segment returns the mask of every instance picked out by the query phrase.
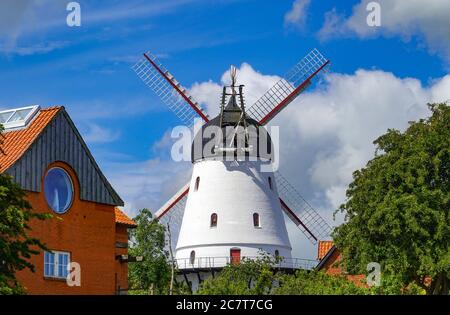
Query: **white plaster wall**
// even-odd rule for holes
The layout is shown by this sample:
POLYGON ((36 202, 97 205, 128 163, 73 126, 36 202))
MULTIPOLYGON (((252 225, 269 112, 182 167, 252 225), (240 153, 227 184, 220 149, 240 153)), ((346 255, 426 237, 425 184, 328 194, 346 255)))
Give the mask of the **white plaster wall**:
POLYGON ((176 249, 176 259, 190 258, 190 252, 194 249, 196 258, 203 257, 229 257, 231 248, 241 248, 241 257, 257 256, 260 249, 273 255, 277 249, 280 255, 286 258, 291 258, 291 248, 272 172, 260 172, 262 162, 234 162, 229 162, 210 160, 195 162, 188 197, 176 249), (253 212, 259 213, 261 227, 256 229, 253 225, 253 212), (217 213, 218 217, 217 227, 210 227, 210 217, 212 213, 217 213), (194 189, 196 177, 200 177, 200 183, 198 191, 194 189), (272 189, 270 189, 268 181, 269 175, 272 179, 272 189))

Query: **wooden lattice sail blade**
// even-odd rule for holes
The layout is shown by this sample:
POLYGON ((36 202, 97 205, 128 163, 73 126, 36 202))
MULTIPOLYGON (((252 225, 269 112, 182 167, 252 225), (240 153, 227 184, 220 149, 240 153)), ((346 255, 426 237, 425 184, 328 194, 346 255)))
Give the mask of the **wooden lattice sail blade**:
POLYGON ((166 229, 170 228, 170 230, 172 245, 171 243, 172 248, 175 248, 178 239, 179 231, 180 230, 189 191, 189 183, 184 186, 174 195, 155 213, 155 217, 166 229))
POLYGON ((275 172, 275 177, 277 188, 279 194, 281 206, 284 211, 288 216, 314 245, 317 241, 329 238, 332 230, 331 226, 319 214, 297 191, 279 172, 275 172))
POLYGON ((314 49, 303 58, 281 79, 253 104, 247 111, 250 116, 260 122, 261 125, 268 123, 274 116, 291 102, 311 84, 313 78, 322 70, 329 65, 329 61, 316 49, 314 49))
POLYGON ((155 216, 156 219, 161 220, 166 216, 170 215, 174 209, 175 208, 179 206, 179 204, 182 200, 187 198, 189 190, 189 183, 185 184, 180 190, 169 199, 161 208, 156 211, 155 216))
POLYGON ((314 245, 318 241, 317 237, 311 232, 295 213, 284 201, 282 198, 279 198, 281 206, 281 208, 285 213, 291 220, 305 235, 314 245))
POLYGON ((159 62, 155 56, 149 53, 144 53, 143 58, 138 61, 132 68, 145 84, 153 90, 155 94, 159 96, 164 103, 181 119, 183 123, 189 126, 193 125, 195 119, 199 117, 203 119, 207 123, 209 120, 207 114, 203 111, 198 103, 188 94, 187 89, 181 86, 181 85, 170 72, 165 69, 163 65, 159 62))

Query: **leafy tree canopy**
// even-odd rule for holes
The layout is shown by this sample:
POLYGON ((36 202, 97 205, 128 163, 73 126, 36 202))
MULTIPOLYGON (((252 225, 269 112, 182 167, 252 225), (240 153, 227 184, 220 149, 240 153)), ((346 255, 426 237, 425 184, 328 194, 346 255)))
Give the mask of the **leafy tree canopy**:
POLYGON ((348 280, 344 276, 336 275, 329 275, 323 272, 315 271, 298 270, 294 275, 283 275, 280 279, 280 286, 274 289, 274 294, 291 295, 365 295, 372 294, 373 290, 361 287, 348 280))
POLYGON ((285 274, 272 267, 276 262, 268 256, 264 256, 260 259, 255 260, 245 259, 239 264, 227 266, 213 278, 209 278, 201 284, 197 294, 204 295, 262 295, 269 294, 292 295, 322 295, 326 294, 330 295, 347 294, 371 294, 371 290, 359 287, 345 278, 340 276, 331 276, 321 272, 313 271, 299 270, 294 274, 285 274))
POLYGON ((4 174, 0 174, 0 294, 15 294, 24 293, 25 291, 17 281, 15 275, 16 271, 28 268, 34 272, 34 267, 28 260, 31 256, 39 253, 39 249, 45 249, 45 247, 39 240, 28 235, 30 228, 28 224, 32 218, 45 219, 50 215, 37 214, 33 212, 30 205, 25 198, 25 194, 19 186, 13 182, 10 176, 4 174))
POLYGON ((142 256, 143 262, 129 263, 129 280, 131 289, 140 289, 151 294, 167 294, 170 280, 170 266, 168 262, 168 254, 166 250, 165 237, 165 228, 154 219, 149 209, 142 209, 138 215, 133 219, 137 224, 137 228, 130 230, 130 234, 131 246, 128 253, 132 256, 142 256))
POLYGON ((390 130, 374 142, 377 148, 375 158, 368 162, 365 168, 354 172, 353 180, 347 191, 347 201, 339 208, 345 215, 345 222, 334 231, 333 237, 337 246, 343 253, 343 264, 350 273, 365 273, 368 262, 379 262, 382 267, 382 285, 385 293, 401 293, 407 286, 420 286, 430 294, 447 294, 449 289, 450 267, 449 229, 450 225, 449 209, 450 204, 450 107, 445 104, 430 104, 431 116, 427 119, 412 122, 405 132, 390 130), (431 284, 427 283, 428 278, 432 279, 431 284))
POLYGON ((197 293, 201 295, 258 295, 267 294, 271 291, 275 278, 271 269, 270 258, 264 256, 259 260, 244 259, 238 264, 229 264, 214 277, 210 277, 202 283, 197 293))

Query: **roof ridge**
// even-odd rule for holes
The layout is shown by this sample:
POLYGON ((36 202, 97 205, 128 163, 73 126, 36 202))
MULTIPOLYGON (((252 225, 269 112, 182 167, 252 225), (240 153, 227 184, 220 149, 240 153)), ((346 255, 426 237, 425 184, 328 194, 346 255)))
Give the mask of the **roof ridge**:
POLYGON ((44 107, 46 108, 41 108, 40 111, 47 111, 52 110, 66 108, 62 105, 52 105, 54 106, 44 107))

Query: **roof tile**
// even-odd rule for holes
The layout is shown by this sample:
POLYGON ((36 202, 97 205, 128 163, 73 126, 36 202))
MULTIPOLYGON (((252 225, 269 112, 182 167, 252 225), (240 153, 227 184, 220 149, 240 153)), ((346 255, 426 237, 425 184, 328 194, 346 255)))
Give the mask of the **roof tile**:
POLYGON ((318 246, 318 255, 317 259, 320 260, 324 257, 326 256, 326 255, 329 251, 334 245, 333 241, 319 241, 318 246))
POLYGON ((37 113, 35 118, 25 128, 9 131, 5 131, 2 133, 3 143, 0 147, 3 152, 0 152, 0 174, 10 167, 22 156, 58 112, 63 106, 58 106, 42 109, 37 113))
POLYGON ((128 217, 125 213, 118 208, 116 206, 115 211, 115 220, 116 224, 120 224, 127 225, 131 227, 136 227, 137 225, 133 220, 128 217))

